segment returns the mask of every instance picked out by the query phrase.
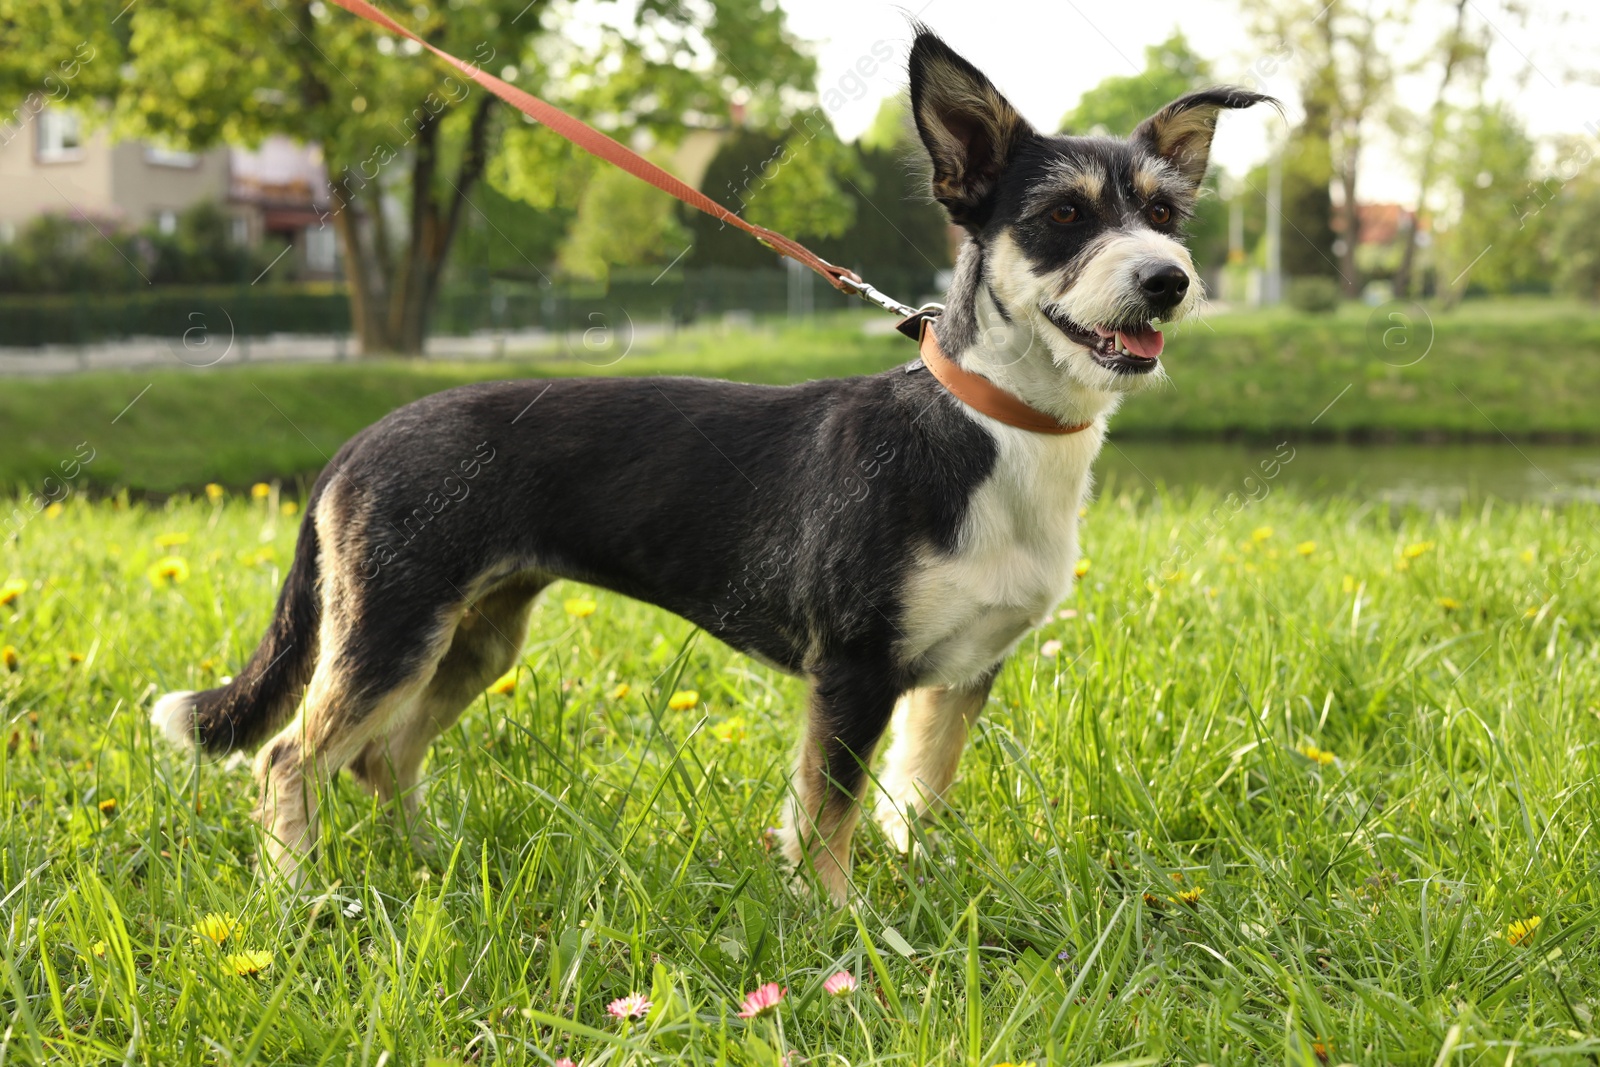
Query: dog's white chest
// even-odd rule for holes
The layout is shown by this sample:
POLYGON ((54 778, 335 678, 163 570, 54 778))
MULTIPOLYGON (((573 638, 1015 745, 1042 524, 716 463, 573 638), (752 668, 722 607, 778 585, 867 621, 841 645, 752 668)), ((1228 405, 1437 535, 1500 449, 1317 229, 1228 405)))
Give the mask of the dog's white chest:
POLYGON ((1101 444, 1102 431, 1099 427, 1067 437, 1039 435, 1004 427, 997 435, 999 454, 995 469, 974 495, 954 554, 926 551, 907 582, 900 651, 904 661, 918 665, 920 684, 959 685, 977 678, 996 664, 1027 631, 1040 623, 1070 590, 1077 558, 1077 517, 1090 484, 1090 466, 1101 444))

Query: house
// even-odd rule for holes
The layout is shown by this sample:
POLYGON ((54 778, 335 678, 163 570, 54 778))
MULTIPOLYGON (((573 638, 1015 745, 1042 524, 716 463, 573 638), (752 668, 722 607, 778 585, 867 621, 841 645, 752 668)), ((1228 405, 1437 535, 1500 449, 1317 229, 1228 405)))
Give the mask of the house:
POLYGON ((293 245, 300 278, 332 278, 338 276, 337 247, 331 226, 323 224, 328 189, 318 149, 273 136, 254 149, 223 145, 201 152, 178 151, 137 140, 116 141, 105 126, 88 129, 76 111, 46 108, 18 126, 9 127, 0 142, 0 243, 10 243, 20 227, 41 214, 67 214, 136 228, 150 225, 171 233, 182 211, 207 200, 221 205, 230 216, 234 240, 252 244, 271 239, 293 245))

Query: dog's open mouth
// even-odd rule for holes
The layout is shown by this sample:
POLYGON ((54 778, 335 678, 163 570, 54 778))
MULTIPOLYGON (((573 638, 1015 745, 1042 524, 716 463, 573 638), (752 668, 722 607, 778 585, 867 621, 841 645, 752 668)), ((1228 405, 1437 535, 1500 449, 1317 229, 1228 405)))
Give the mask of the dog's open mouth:
POLYGON ((1084 327, 1056 312, 1045 308, 1048 319, 1072 341, 1086 348, 1095 362, 1102 366, 1120 373, 1137 374, 1148 373, 1157 366, 1164 346, 1164 335, 1149 322, 1116 326, 1084 327))

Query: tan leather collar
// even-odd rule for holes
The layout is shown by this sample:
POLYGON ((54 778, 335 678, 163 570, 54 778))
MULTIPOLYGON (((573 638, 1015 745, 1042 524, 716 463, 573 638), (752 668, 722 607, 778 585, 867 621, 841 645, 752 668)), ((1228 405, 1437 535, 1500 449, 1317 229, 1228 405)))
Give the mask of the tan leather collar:
POLYGON ((1091 427, 1094 423, 1065 424, 1048 414, 1035 409, 1014 395, 1003 390, 987 379, 962 368, 943 353, 937 341, 932 321, 926 317, 921 320, 920 352, 922 363, 947 391, 971 408, 1009 426, 1036 433, 1063 435, 1078 433, 1091 427))

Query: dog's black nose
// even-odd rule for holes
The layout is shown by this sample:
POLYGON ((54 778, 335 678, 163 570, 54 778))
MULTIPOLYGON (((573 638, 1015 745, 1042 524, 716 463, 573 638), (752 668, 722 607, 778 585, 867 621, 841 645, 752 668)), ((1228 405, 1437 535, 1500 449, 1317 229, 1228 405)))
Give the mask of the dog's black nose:
POLYGON ((1183 299, 1189 286, 1189 277, 1182 268, 1172 264, 1166 264, 1144 275, 1140 280, 1141 289, 1150 304, 1160 310, 1167 310, 1179 304, 1183 299))

